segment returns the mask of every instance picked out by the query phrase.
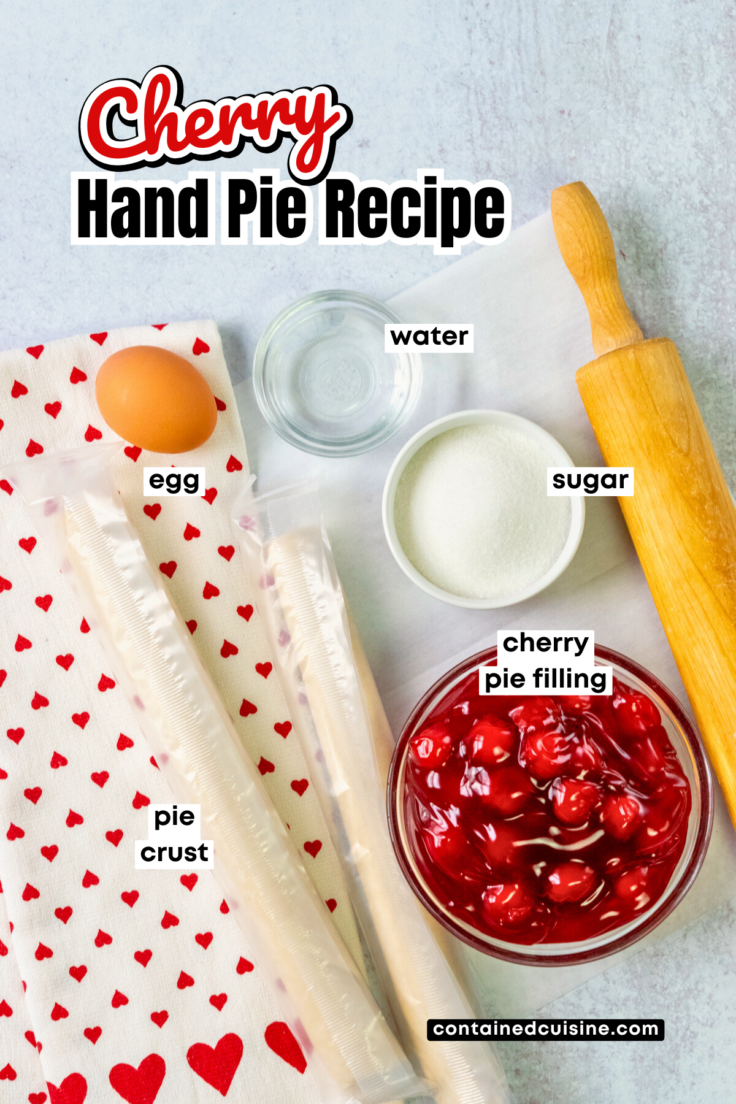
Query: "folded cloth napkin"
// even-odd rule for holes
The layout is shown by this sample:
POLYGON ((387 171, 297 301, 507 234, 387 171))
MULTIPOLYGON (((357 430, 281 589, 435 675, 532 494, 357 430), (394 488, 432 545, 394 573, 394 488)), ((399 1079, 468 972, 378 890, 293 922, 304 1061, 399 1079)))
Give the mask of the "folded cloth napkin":
MULTIPOLYGON (((406 321, 475 322, 475 352, 470 355, 429 356, 424 360, 427 380, 417 415, 424 422, 455 409, 492 408, 513 411, 542 425, 558 439, 578 466, 604 464, 575 383, 576 369, 594 358, 587 311, 580 293, 561 259, 549 212, 520 228, 496 249, 483 249, 394 298, 391 305, 406 321)), ((550 589, 515 607, 472 613, 447 607, 442 611, 442 636, 424 630, 438 604, 424 596, 395 570, 392 587, 402 596, 387 594, 376 655, 383 653, 400 623, 409 659, 393 666, 388 680, 377 668, 378 683, 396 731, 432 682, 464 657, 495 643, 497 629, 594 629, 596 641, 632 657, 659 677, 687 707, 687 697, 642 571, 614 498, 588 498, 582 544, 570 567, 550 589)), ((554 969, 504 964, 472 951, 462 953, 475 979, 481 1004, 494 1015, 525 1016, 736 895, 736 837, 716 782, 716 814, 712 839, 701 874, 681 904, 653 933, 624 952, 582 966, 554 969)), ((357 621, 362 615, 347 587, 357 621)))
MULTIPOLYGON (((131 712, 49 551, 37 537, 19 495, 4 478, 0 482, 0 665, 0 1025, 0 1078, 12 1089, 7 1099, 68 1104, 125 1100, 131 1104, 204 1104, 220 1097, 257 1099, 265 1104, 318 1101, 319 1095, 303 1052, 285 1024, 211 872, 135 871, 134 840, 147 838, 147 805, 172 799, 131 712)), ((339 868, 277 683, 231 536, 228 508, 247 474, 246 451, 217 328, 211 321, 95 333, 0 355, 0 469, 26 457, 37 458, 116 437, 102 421, 94 401, 94 375, 107 356, 126 345, 147 344, 165 347, 196 363, 217 397, 218 425, 210 441, 185 460, 206 470, 206 496, 199 498, 143 499, 143 465, 181 463, 181 457, 153 456, 131 446, 120 449, 114 479, 152 564, 158 566, 250 754, 258 764, 271 797, 305 855, 310 873, 356 957, 359 943, 339 868)))

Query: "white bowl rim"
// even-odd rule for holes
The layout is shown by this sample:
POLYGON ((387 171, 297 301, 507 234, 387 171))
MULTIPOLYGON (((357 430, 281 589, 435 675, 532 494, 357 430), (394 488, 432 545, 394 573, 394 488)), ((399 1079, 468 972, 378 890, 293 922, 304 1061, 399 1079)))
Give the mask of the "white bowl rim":
POLYGON ((412 582, 431 596, 451 605, 472 609, 486 609, 507 607, 522 602, 547 588, 566 570, 578 549, 583 533, 585 517, 585 504, 583 496, 571 496, 571 519, 568 537, 558 558, 547 572, 524 589, 511 594, 488 598, 473 598, 456 595, 437 586, 424 577, 409 560, 401 545, 397 535, 394 514, 395 497, 399 482, 405 468, 414 455, 430 440, 451 429, 474 424, 495 424, 515 429, 542 446, 558 467, 575 467, 574 462, 556 438, 536 423, 517 414, 500 410, 472 409, 445 415, 429 423, 416 433, 400 450, 389 471, 385 482, 382 503, 382 520, 387 543, 397 563, 412 582))

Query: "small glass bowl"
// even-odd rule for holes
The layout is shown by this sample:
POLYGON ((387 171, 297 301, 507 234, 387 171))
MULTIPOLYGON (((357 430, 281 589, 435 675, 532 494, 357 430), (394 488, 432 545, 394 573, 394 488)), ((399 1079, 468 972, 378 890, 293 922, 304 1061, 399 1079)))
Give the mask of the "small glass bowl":
POLYGON ((480 931, 451 914, 428 886, 414 860, 404 822, 404 788, 409 741, 444 697, 475 668, 495 662, 497 650, 495 646, 461 662, 433 685, 417 705, 405 725, 394 753, 389 774, 387 791, 389 827, 395 851, 403 872, 414 892, 433 917, 452 934, 479 951, 506 961, 536 966, 567 966, 601 958, 628 947, 658 926, 682 900, 694 882, 704 861, 712 829, 714 806, 711 774, 700 737, 674 696, 657 678, 632 660, 604 647, 595 646, 597 664, 612 666, 614 676, 651 698, 660 710, 663 725, 680 761, 690 786, 692 801, 684 850, 665 890, 651 908, 629 923, 588 940, 573 942, 524 945, 505 941, 480 931))
MULTIPOLYGON (((574 467, 573 461, 558 441, 538 424, 512 413, 498 410, 467 410, 438 418, 416 433, 402 448, 393 462, 385 482, 382 504, 382 517, 385 536, 391 552, 399 566, 412 582, 431 596, 449 604, 469 609, 486 609, 510 606, 526 600, 550 586, 569 566, 575 555, 582 539, 585 519, 585 499, 578 496, 570 496, 570 525, 567 538, 556 560, 545 573, 519 591, 487 598, 471 598, 455 594, 436 585, 424 576, 410 561, 399 540, 395 517, 395 501, 404 471, 412 459, 426 444, 448 431, 470 426, 494 426, 516 432, 544 450, 548 455, 550 463, 558 467, 574 467)), ((521 511, 526 508, 523 501, 518 504, 521 511)))
POLYGON ((287 442, 305 451, 324 456, 344 456, 362 453, 388 440, 406 420, 416 404, 421 384, 421 360, 416 350, 404 349, 389 353, 384 351, 384 325, 400 321, 382 302, 355 292, 331 290, 311 294, 286 307, 270 324, 258 343, 254 360, 253 379, 258 406, 269 425, 287 442))

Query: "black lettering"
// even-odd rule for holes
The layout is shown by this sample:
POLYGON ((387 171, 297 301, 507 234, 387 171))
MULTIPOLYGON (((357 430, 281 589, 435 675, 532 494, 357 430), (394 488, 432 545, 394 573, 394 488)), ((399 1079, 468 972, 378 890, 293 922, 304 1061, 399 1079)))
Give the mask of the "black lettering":
POLYGON ((376 217, 386 215, 388 208, 388 199, 385 190, 378 186, 369 186, 361 189, 357 202, 357 213, 358 231, 362 237, 370 239, 381 238, 386 232, 388 220, 384 217, 376 217))
POLYGON ((196 861, 197 857, 197 848, 192 845, 185 847, 185 858, 187 862, 191 863, 196 861))
MULTIPOLYGON (((156 489, 161 489, 164 485, 164 479, 163 475, 159 472, 152 474, 149 481, 151 488, 156 489)), ((158 812, 156 815, 158 816, 158 812)))
POLYGON ((424 191, 424 236, 426 240, 437 237, 437 191, 436 187, 430 187, 426 185, 436 185, 437 181, 436 176, 427 176, 424 181, 425 186, 424 191))
POLYGON ((590 677, 591 688, 595 694, 602 694, 605 689, 605 674, 602 672, 595 672, 590 677))
POLYGON ((460 340, 459 342, 462 346, 464 343, 464 338, 469 334, 469 330, 460 330, 459 333, 460 340))
POLYGON ((395 346, 401 345, 408 346, 411 339, 411 331, 406 331, 390 329, 389 332, 395 346))
POLYGON ((107 178, 97 178, 95 182, 95 194, 94 199, 91 198, 90 179, 78 178, 78 202, 77 206, 78 226, 78 238, 89 238, 91 234, 90 216, 93 211, 95 215, 95 238, 107 238, 107 178))
POLYGON ((417 215, 412 215, 405 219, 404 205, 409 208, 421 208, 421 198, 417 188, 405 187, 396 188, 391 197, 391 229, 395 236, 404 239, 415 237, 421 231, 421 218, 417 215))
POLYGON ((353 239, 355 232, 355 216, 352 208, 355 198, 355 188, 350 180, 339 178, 327 178, 325 182, 325 207, 326 211, 325 226, 325 238, 344 239, 353 239))
POLYGON ((161 827, 170 823, 170 813, 166 810, 156 810, 154 814, 154 828, 157 832, 161 827))
POLYGON ((174 194, 172 188, 167 186, 157 187, 146 186, 144 190, 144 237, 149 238, 158 238, 158 201, 161 200, 161 238, 171 238, 175 237, 174 224, 175 217, 174 194))
MULTIPOLYGON (((199 486, 199 474, 190 472, 183 476, 183 482, 184 488, 188 494, 196 494, 199 486)), ((186 814, 186 810, 182 815, 181 819, 181 823, 185 823, 183 818, 186 814)))
POLYGON ((155 849, 151 846, 146 846, 141 849, 141 857, 145 862, 149 862, 154 861, 155 857, 155 849), (151 854, 147 854, 148 851, 151 854))
POLYGON ((193 825, 195 821, 195 816, 192 810, 184 810, 180 815, 179 820, 181 825, 187 827, 193 825))
POLYGON ((597 493, 599 480, 597 473, 586 473, 583 479, 583 483, 586 493, 591 494, 597 493))
POLYGON ((208 178, 200 177, 193 186, 188 186, 180 189, 178 197, 178 227, 180 235, 185 238, 207 238, 209 230, 208 215, 208 209, 209 183, 208 178), (192 224, 192 204, 194 204, 194 221, 192 224))
MULTIPOLYGON (((446 330, 443 334, 443 341, 445 345, 454 345, 457 339, 457 335, 454 331, 446 330)), ((462 337, 460 342, 462 345, 462 337)))
POLYGON ((259 234, 261 239, 273 238, 273 204, 272 200, 273 192, 272 187, 263 185, 271 185, 272 177, 262 177, 261 181, 260 204, 259 208, 260 220, 260 225, 259 234))
POLYGON ((456 238, 467 238, 471 228, 471 201, 468 189, 464 187, 452 188, 442 187, 441 192, 441 245, 445 248, 451 248, 454 244, 456 238))
POLYGON ((564 474, 560 473, 554 473, 552 479, 552 484, 555 489, 563 489, 565 485, 565 478, 564 474))
POLYGON ((505 208, 503 192, 499 189, 494 187, 486 187, 478 190, 475 196, 474 211, 476 232, 480 237, 490 239, 497 237, 503 232, 504 218, 495 216, 503 216, 505 208))
MULTIPOLYGON (((172 472, 166 475, 166 490, 171 494, 178 494, 181 488, 181 477, 179 473, 175 472, 172 472)), ((176 817, 173 822, 176 823, 176 817)))
POLYGON ((174 854, 174 848, 169 845, 168 851, 169 859, 174 862, 179 862, 182 858, 182 848, 180 845, 176 850, 177 854, 174 854))
POLYGON ((306 194, 302 188, 295 185, 283 187, 278 191, 276 199, 276 225, 278 234, 282 237, 288 239, 295 239, 301 237, 306 228, 306 218, 296 216, 303 216, 306 212, 306 194))
POLYGON ((111 230, 114 237, 119 238, 139 238, 141 230, 141 208, 139 191, 135 187, 121 186, 114 190, 111 197, 113 203, 126 204, 113 211, 111 217, 111 230))
POLYGON ((238 239, 241 235, 240 221, 242 216, 250 215, 256 210, 258 195, 256 187, 253 181, 248 179, 231 178, 228 182, 228 237, 238 239))

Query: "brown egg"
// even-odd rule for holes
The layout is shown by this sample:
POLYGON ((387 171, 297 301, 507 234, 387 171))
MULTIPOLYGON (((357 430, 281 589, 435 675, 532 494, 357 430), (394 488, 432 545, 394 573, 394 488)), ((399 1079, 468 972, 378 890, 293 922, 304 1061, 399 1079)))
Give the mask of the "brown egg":
POLYGON ((190 451, 204 443, 213 432, 217 421, 217 410, 214 396, 200 372, 184 358, 159 347, 142 345, 125 348, 113 354, 102 364, 96 379, 96 397, 101 415, 113 431, 132 444, 153 452, 178 453, 190 451))

